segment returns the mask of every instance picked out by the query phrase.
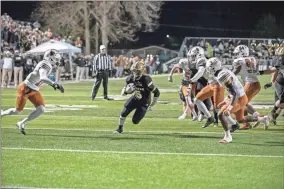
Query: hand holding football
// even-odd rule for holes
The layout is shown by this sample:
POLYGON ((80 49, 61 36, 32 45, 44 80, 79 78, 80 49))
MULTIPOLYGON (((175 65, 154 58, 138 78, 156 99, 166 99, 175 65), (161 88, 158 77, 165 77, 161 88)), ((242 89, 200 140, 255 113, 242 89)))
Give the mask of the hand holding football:
POLYGON ((135 90, 135 85, 132 83, 131 83, 127 85, 125 91, 125 93, 130 94, 134 92, 135 90))

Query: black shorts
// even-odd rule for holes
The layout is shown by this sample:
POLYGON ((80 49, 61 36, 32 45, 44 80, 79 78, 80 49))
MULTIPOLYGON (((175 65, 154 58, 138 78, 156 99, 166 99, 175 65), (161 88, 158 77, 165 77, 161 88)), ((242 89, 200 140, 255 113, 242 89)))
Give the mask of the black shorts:
POLYGON ((136 100, 132 97, 130 97, 126 102, 122 111, 121 114, 122 117, 127 117, 134 109, 135 111, 135 112, 132 118, 132 122, 135 124, 138 124, 144 117, 145 116, 149 106, 148 104, 141 103, 140 101, 136 100))

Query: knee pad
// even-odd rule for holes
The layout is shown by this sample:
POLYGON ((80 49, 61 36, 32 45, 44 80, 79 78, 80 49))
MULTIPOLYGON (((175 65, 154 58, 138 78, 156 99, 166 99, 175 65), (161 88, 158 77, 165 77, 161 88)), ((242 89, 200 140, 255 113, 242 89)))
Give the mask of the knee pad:
POLYGON ((133 124, 137 124, 142 120, 133 119, 132 120, 133 124))
POLYGON ((45 112, 45 106, 41 105, 35 108, 37 109, 37 110, 43 113, 45 112))

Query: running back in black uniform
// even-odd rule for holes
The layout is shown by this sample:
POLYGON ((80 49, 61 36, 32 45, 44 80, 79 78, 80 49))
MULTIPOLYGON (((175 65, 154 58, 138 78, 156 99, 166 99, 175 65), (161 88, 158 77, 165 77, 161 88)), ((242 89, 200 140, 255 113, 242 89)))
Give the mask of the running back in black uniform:
MULTIPOLYGON (((127 116, 134 110, 135 110, 135 112, 132 118, 133 125, 134 124, 138 124, 144 117, 147 111, 151 110, 153 106, 155 106, 159 97, 160 93, 158 89, 153 83, 152 79, 149 75, 141 74, 137 76, 136 74, 132 74, 126 78, 126 86, 129 84, 133 83, 135 89, 131 96, 126 102, 122 111, 120 115, 119 126, 119 128, 114 132, 117 133, 121 133, 123 132, 123 128, 124 122, 127 116), (152 103, 151 102, 151 93, 154 93, 154 97, 152 103)), ((123 94, 125 95, 127 94, 124 89, 126 88, 122 89, 124 90, 123 94)), ((144 68, 144 64, 143 62, 143 66, 144 68)))

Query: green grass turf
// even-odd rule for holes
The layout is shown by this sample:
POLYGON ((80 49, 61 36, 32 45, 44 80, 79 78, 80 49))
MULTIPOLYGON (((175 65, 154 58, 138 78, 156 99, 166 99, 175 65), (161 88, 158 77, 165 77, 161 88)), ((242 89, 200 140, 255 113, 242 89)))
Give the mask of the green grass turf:
MULTIPOLYGON (((262 127, 253 130, 239 131, 233 134, 233 143, 225 146, 217 143, 223 137, 221 125, 217 128, 209 127, 205 129, 201 128, 202 123, 190 121, 190 118, 180 121, 176 118, 182 114, 180 102, 177 92, 162 92, 158 104, 153 111, 148 113, 139 125, 132 125, 131 120, 131 115, 127 118, 124 135, 115 135, 111 133, 117 126, 119 115, 125 100, 111 101, 104 101, 100 98, 92 102, 88 99, 93 82, 83 82, 74 84, 65 84, 65 95, 61 94, 47 86, 42 87, 41 91, 45 99, 47 105, 54 104, 60 108, 64 105, 94 105, 98 107, 88 108, 81 108, 81 110, 70 110, 47 112, 39 118, 27 124, 27 136, 21 135, 15 127, 15 123, 29 114, 33 110, 25 110, 22 115, 6 117, 2 118, 2 185, 13 187, 70 188, 116 188, 138 188, 161 188, 170 189, 177 188, 206 189, 210 188, 215 189, 231 188, 236 189, 244 188, 249 189, 282 189, 284 185, 283 179, 284 175, 284 118, 279 117, 278 126, 270 126, 268 131, 264 131, 262 127)), ((174 83, 168 83, 166 77, 153 77, 155 84, 161 89, 173 89, 177 91, 181 76, 174 76, 174 83)), ((15 89, 3 89, 2 94, 2 109, 13 107, 15 103, 15 89)), ((254 100, 254 104, 273 104, 273 88, 261 91, 254 100)), ((110 80, 109 85, 110 96, 119 94, 124 84, 124 80, 110 80)), ((261 80, 262 86, 270 80, 270 76, 262 76, 261 80)), ((258 109, 266 115, 270 109, 258 109)), ((26 107, 32 109, 32 105, 28 102, 26 107)), ((102 95, 102 87, 98 94, 102 95)))

